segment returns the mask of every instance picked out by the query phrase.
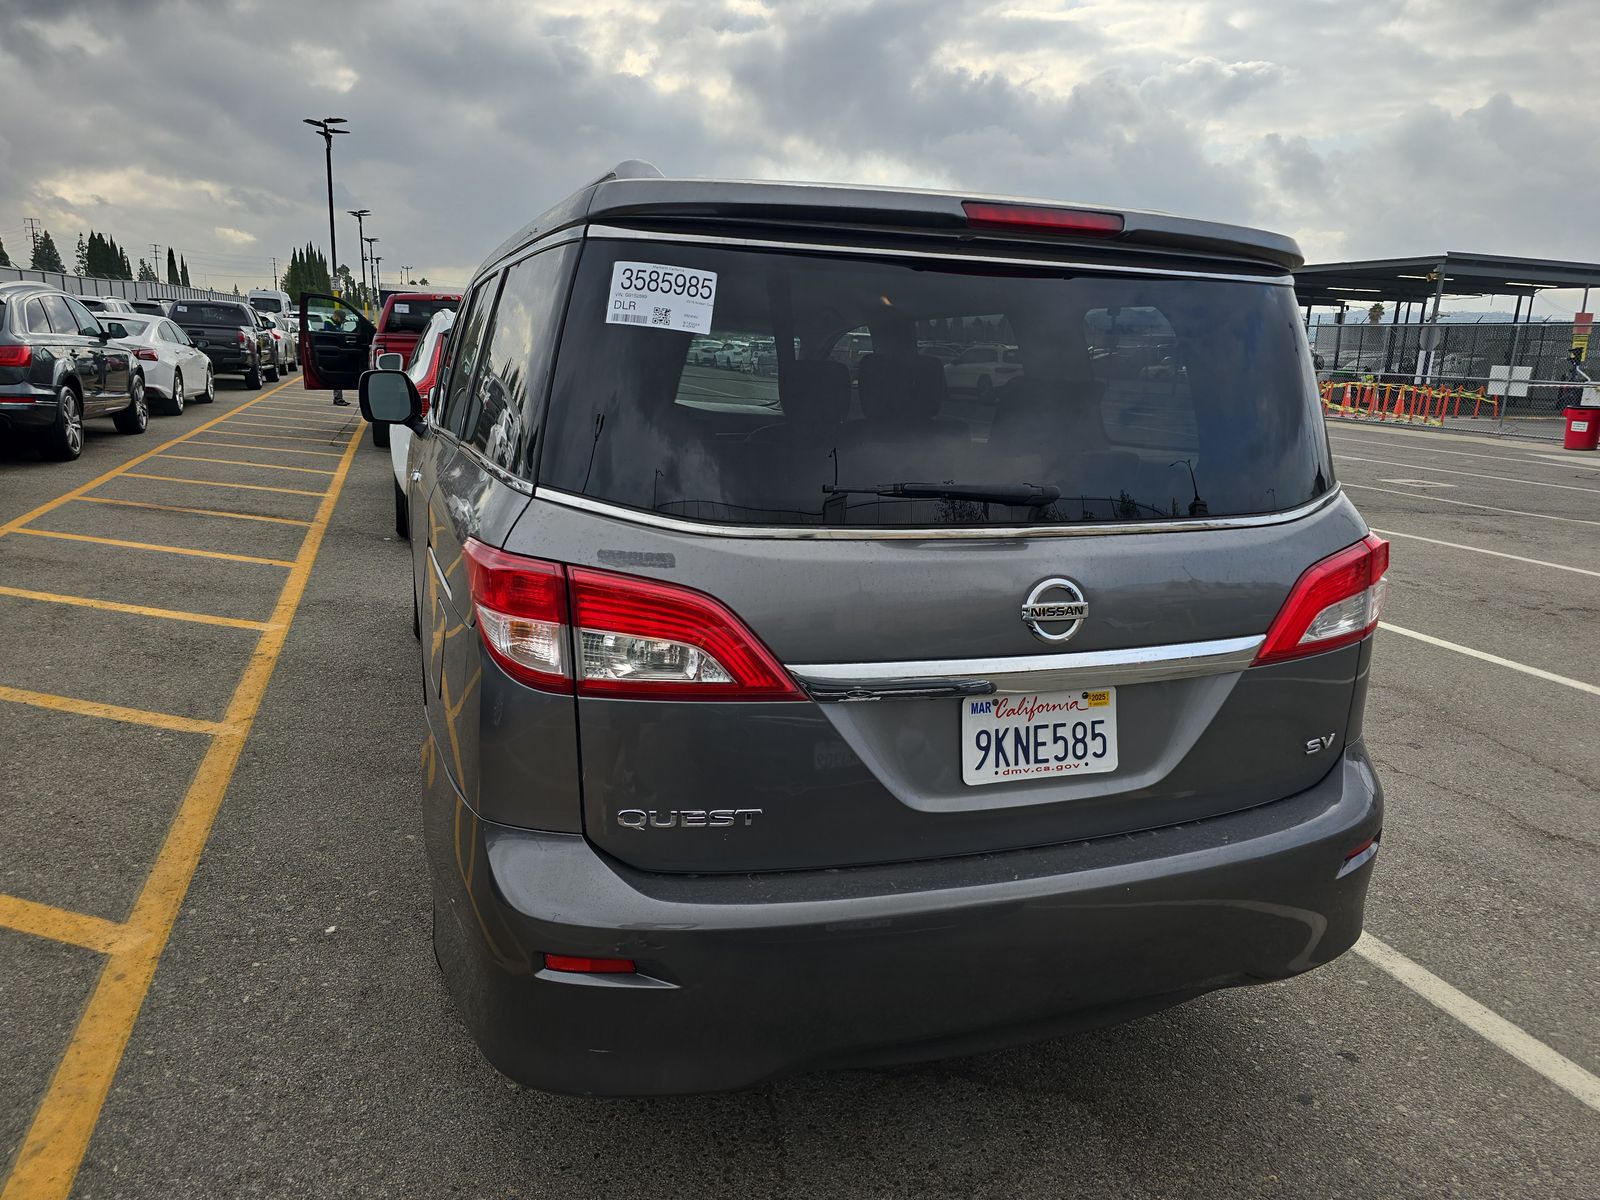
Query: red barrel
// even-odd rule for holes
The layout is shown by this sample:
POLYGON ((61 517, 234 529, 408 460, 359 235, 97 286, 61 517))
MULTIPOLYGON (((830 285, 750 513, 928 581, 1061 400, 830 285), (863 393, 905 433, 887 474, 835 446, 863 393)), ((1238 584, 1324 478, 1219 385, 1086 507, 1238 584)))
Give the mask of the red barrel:
POLYGON ((1563 445, 1565 449, 1593 451, 1600 447, 1600 406, 1569 407, 1564 410, 1566 425, 1563 445))

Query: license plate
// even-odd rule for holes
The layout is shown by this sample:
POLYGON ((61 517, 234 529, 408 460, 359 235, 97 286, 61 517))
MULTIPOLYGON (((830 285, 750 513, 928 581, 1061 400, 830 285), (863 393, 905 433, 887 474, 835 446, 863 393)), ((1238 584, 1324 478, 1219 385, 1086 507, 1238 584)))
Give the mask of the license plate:
POLYGON ((975 786, 1072 774, 1080 775, 1114 771, 1118 761, 1115 687, 1043 694, 962 699, 961 735, 962 775, 964 783, 975 786))

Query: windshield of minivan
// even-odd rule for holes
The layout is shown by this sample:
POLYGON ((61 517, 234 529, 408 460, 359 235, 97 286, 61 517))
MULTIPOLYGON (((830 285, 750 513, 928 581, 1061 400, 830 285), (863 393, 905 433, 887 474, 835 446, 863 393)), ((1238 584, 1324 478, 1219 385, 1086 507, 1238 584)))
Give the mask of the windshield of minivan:
MULTIPOLYGON (((1042 525, 1104 521, 1165 521, 1278 512, 1328 492, 1334 476, 1304 337, 1290 287, 1221 278, 1169 278, 1080 269, 896 260, 592 240, 584 251, 565 323, 539 470, 541 484, 632 508, 712 522, 800 526, 1042 525), (696 332, 608 320, 618 277, 640 263, 713 281, 708 327, 696 332), (781 355, 786 334, 797 351, 781 355)), ((645 321, 681 322, 664 294, 645 321)))
POLYGON ((437 299, 413 297, 398 297, 393 301, 383 322, 385 332, 422 333, 434 313, 449 308, 453 308, 460 302, 453 299, 437 299))
POLYGON ((258 311, 270 314, 277 314, 284 311, 284 306, 280 299, 272 297, 250 297, 249 304, 258 311))

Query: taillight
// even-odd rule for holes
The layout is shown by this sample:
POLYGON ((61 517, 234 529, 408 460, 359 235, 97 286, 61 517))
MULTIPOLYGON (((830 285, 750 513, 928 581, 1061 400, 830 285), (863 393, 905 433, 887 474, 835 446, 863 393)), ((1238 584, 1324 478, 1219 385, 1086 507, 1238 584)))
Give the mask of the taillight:
POLYGON ((237 337, 237 341, 240 346, 246 346, 250 344, 252 339, 242 330, 239 330, 237 337))
POLYGON ((705 593, 640 577, 575 567, 569 568, 578 647, 578 691, 584 695, 754 700, 800 699, 803 695, 782 666, 733 612, 705 593))
POLYGON ((133 352, 135 358, 144 361, 159 361, 158 353, 153 350, 146 348, 135 348, 133 352))
POLYGON ((484 646, 499 665, 516 680, 541 690, 571 693, 572 675, 567 658, 567 582, 561 565, 506 553, 469 538, 464 549, 472 597, 484 646))
POLYGON ((1256 664, 1287 660, 1352 644, 1369 635, 1378 623, 1388 580, 1389 542, 1370 534, 1361 541, 1313 565, 1301 575, 1273 623, 1256 658, 1256 664))
POLYGON ((32 360, 32 349, 30 344, 15 344, 13 345, 0 345, 0 367, 24 367, 30 365, 32 360))
POLYGON ((1090 236, 1112 236, 1122 233, 1125 219, 1119 214, 1024 204, 963 201, 963 209, 970 227, 989 229, 1065 233, 1090 236))
POLYGON ((512 677, 540 690, 610 697, 757 701, 803 699, 803 695, 785 669, 737 616, 714 598, 693 590, 640 577, 576 567, 510 554, 468 539, 465 555, 480 634, 490 655, 512 677), (569 662, 569 637, 577 644, 576 662, 569 662))

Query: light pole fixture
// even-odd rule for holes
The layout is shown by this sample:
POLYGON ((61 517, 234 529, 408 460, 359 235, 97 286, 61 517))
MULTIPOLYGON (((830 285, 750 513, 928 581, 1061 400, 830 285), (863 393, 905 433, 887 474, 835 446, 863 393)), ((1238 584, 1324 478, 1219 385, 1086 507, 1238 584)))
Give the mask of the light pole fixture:
POLYGON ((372 260, 374 273, 375 287, 381 288, 381 266, 382 256, 374 256, 372 260))
POLYGON ((330 255, 329 266, 330 278, 336 282, 338 270, 331 163, 331 153, 332 139, 335 134, 348 134, 349 130, 334 128, 334 126, 345 124, 347 119, 340 117, 325 117, 320 119, 310 118, 303 119, 304 123, 313 126, 325 140, 328 208, 330 240, 330 255))
POLYGON ((412 282, 408 275, 412 267, 408 265, 401 265, 399 269, 401 273, 402 283, 409 286, 412 282))
POLYGON ((367 288, 366 252, 363 221, 365 216, 370 215, 372 211, 364 208, 357 210, 347 210, 349 214, 357 219, 358 225, 358 253, 360 257, 360 263, 361 277, 363 289, 367 288))
MULTIPOLYGON (((362 237, 366 250, 366 256, 369 263, 375 263, 373 246, 380 240, 375 237, 362 237)), ((371 285, 374 297, 374 303, 377 303, 379 284, 375 264, 372 271, 372 278, 371 285)))

